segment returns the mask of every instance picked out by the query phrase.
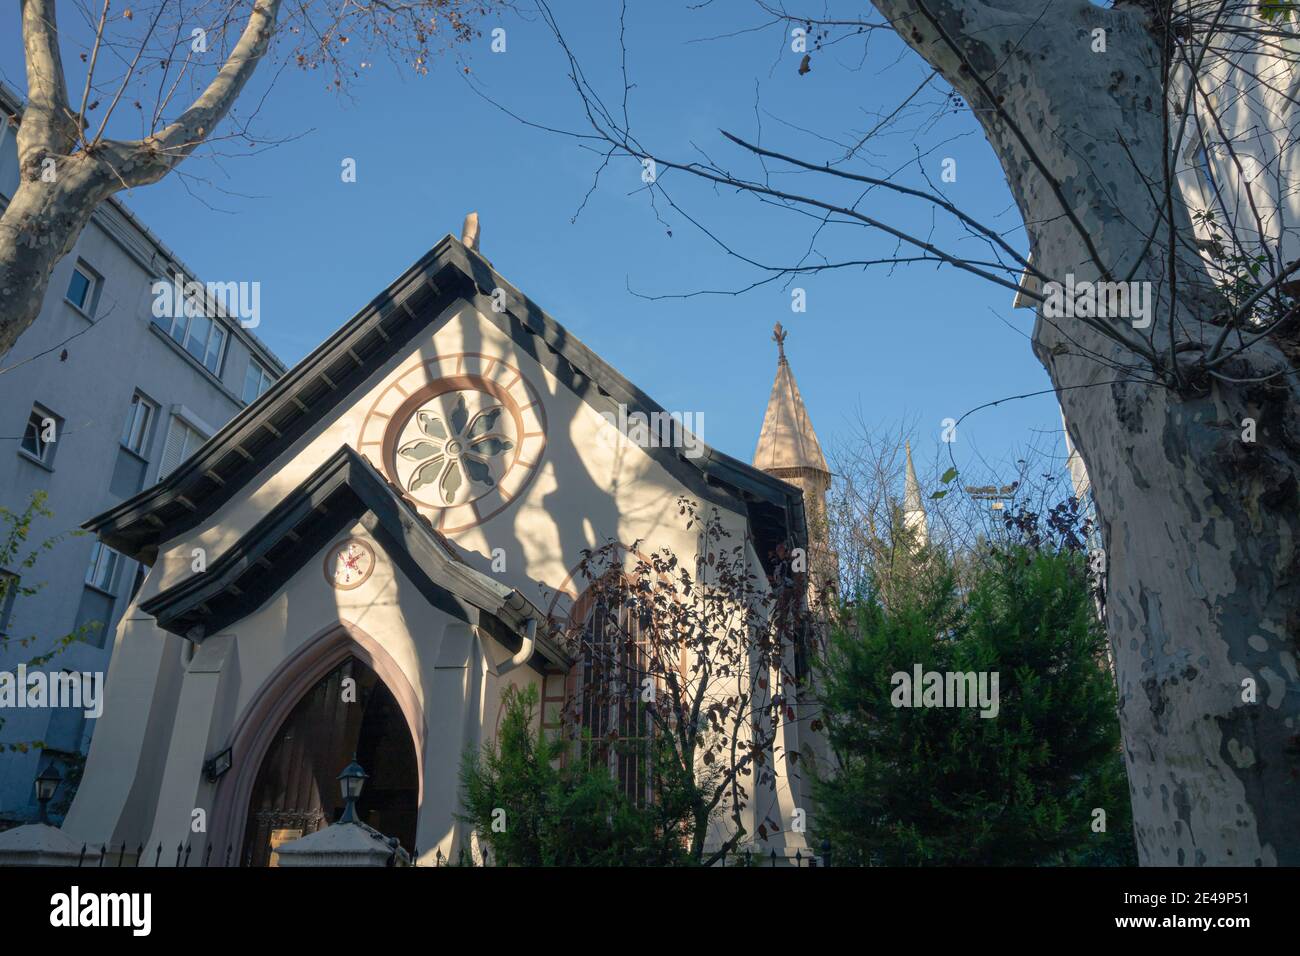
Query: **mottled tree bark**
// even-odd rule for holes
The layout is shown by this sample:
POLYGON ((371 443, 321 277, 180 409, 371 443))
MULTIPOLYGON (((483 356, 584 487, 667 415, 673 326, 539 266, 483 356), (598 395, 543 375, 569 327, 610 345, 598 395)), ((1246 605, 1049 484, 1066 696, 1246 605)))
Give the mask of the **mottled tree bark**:
POLYGON ((971 105, 1001 163, 1028 229, 1034 265, 1056 280, 1109 277, 1151 282, 1154 293, 1153 327, 1141 333, 1115 319, 1116 330, 1159 351, 1155 364, 1076 319, 1037 318, 1032 344, 1058 391, 1069 431, 1087 466, 1106 542, 1108 631, 1116 663, 1124 744, 1140 858, 1147 865, 1300 865, 1300 689, 1296 666, 1300 603, 1296 561, 1300 560, 1300 403, 1294 374, 1268 384, 1244 382, 1292 368, 1286 340, 1263 341, 1209 375, 1196 366, 1221 331, 1223 306, 1194 251, 1169 249, 1169 233, 1148 239, 1161 222, 1191 236, 1189 213, 1176 194, 1168 208, 1162 183, 1168 154, 1160 37, 1135 4, 1107 10, 1082 0, 1030 5, 1020 0, 873 0, 904 40, 936 68, 971 105), (1243 421, 1257 422, 1256 441, 1243 441, 1243 421), (1095 51, 1096 29, 1105 30, 1105 52, 1095 51), (1243 681, 1258 685, 1253 703, 1243 681))
POLYGON ((6 354, 39 313, 54 265, 70 252, 97 205, 117 191, 158 181, 209 137, 234 104, 266 50, 275 27, 281 0, 257 0, 238 42, 214 79, 188 109, 162 130, 140 141, 120 141, 81 133, 81 121, 70 105, 60 53, 54 0, 23 0, 21 9, 29 98, 17 136, 20 181, 16 193, 0 218, 0 355, 6 354))

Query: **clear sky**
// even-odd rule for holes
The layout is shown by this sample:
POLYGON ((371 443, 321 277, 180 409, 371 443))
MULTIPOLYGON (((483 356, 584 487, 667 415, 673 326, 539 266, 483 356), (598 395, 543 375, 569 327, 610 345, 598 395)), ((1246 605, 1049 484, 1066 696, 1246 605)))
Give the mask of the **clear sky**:
MULTIPOLYGON (((180 175, 122 198, 205 281, 256 280, 262 285, 260 338, 292 365, 447 233, 457 233, 468 210, 480 213, 483 251, 499 271, 667 409, 704 415, 703 439, 748 462, 752 455, 776 365, 773 323, 784 324, 792 367, 828 455, 851 435, 856 419, 883 426, 915 421, 918 467, 927 474, 938 460, 941 422, 987 402, 1050 387, 1028 343, 1032 312, 1010 309, 1012 293, 971 275, 932 264, 840 270, 765 284, 746 294, 649 299, 637 296, 743 289, 766 275, 735 258, 661 198, 652 209, 636 161, 613 161, 583 205, 601 159, 565 137, 527 127, 475 94, 475 88, 522 117, 556 127, 583 130, 583 116, 555 38, 524 1, 521 13, 489 18, 462 62, 446 58, 421 78, 378 56, 345 97, 328 91, 321 73, 262 70, 242 109, 261 103, 251 128, 267 141, 250 149, 230 142, 186 162, 180 175), (506 28, 506 52, 492 53, 488 30, 506 28), (793 287, 806 289, 807 312, 791 312, 793 287), (357 182, 341 181, 343 159, 356 159, 357 182)), ((802 76, 785 26, 766 26, 757 5, 742 1, 629 0, 626 22, 630 122, 643 145, 669 158, 713 160, 753 176, 758 168, 719 129, 817 163, 833 161, 926 79, 924 63, 886 32, 848 39, 811 54, 811 71, 802 76)), ((912 102, 922 107, 886 126, 845 169, 925 186, 920 169, 954 201, 1023 246, 1023 229, 996 161, 968 110, 939 112, 947 88, 937 79, 912 102), (956 182, 940 182, 944 158, 956 160, 956 182)), ((857 227, 819 225, 809 218, 669 172, 661 181, 681 210, 737 252, 764 263, 872 258, 894 254, 895 242, 857 227)), ((965 473, 1011 459, 1039 433, 1061 430, 1055 399, 1049 394, 982 410, 963 423, 953 450, 965 473)), ((554 10, 590 81, 621 112, 619 4, 555 0, 554 10)), ((987 252, 920 204, 858 190, 769 161, 775 187, 859 203, 859 210, 974 255, 987 252)), ((20 91, 25 88, 15 5, 0 20, 0 78, 20 91)), ((67 33, 80 30, 71 5, 59 4, 67 33)), ((867 4, 846 4, 838 13, 865 16, 867 4)), ((65 46, 70 72, 81 68, 65 46)))

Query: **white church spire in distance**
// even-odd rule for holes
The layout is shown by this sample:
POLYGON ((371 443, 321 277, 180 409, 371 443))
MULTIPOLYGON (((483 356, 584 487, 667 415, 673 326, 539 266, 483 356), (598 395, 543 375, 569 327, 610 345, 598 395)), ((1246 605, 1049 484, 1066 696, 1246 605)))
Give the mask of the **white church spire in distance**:
POLYGON ((928 526, 919 484, 913 463, 909 440, 905 445, 905 457, 904 520, 904 525, 915 533, 919 544, 923 545, 928 544, 928 526))

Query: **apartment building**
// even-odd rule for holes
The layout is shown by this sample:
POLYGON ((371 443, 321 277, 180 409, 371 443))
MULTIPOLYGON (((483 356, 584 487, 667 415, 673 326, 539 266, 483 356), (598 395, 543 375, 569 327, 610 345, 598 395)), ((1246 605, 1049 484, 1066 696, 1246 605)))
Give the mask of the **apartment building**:
MULTIPOLYGON (((35 522, 28 545, 66 534, 30 568, 0 568, 0 574, 20 576, 21 585, 41 587, 35 595, 19 595, 11 585, 0 603, 0 633, 9 639, 0 652, 0 674, 18 675, 18 666, 49 650, 61 637, 87 625, 86 639, 69 645, 40 668, 47 673, 107 674, 116 624, 142 579, 146 568, 86 535, 72 533, 85 521, 161 479, 284 373, 284 365, 252 332, 253 322, 232 318, 230 313, 186 315, 186 310, 157 306, 168 299, 163 287, 196 280, 192 272, 119 202, 109 201, 97 211, 72 252, 55 268, 39 318, 0 361, 0 507, 22 513, 36 491, 45 491, 52 516, 35 522)), ((52 762, 69 782, 75 779, 96 723, 81 707, 7 706, 0 704, 0 827, 36 816, 33 779, 52 762), (44 748, 10 749, 40 740, 44 748)), ((0 210, 18 184, 15 126, 22 104, 12 91, 0 85, 0 210)), ((50 805, 53 817, 67 801, 62 793, 50 805)))

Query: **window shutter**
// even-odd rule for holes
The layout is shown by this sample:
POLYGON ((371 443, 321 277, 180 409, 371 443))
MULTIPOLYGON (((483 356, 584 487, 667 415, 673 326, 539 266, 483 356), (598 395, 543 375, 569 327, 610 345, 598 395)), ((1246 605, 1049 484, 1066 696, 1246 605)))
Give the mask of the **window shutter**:
POLYGON ((172 416, 162 455, 159 473, 160 480, 177 467, 186 456, 186 434, 192 430, 176 416, 172 416))

